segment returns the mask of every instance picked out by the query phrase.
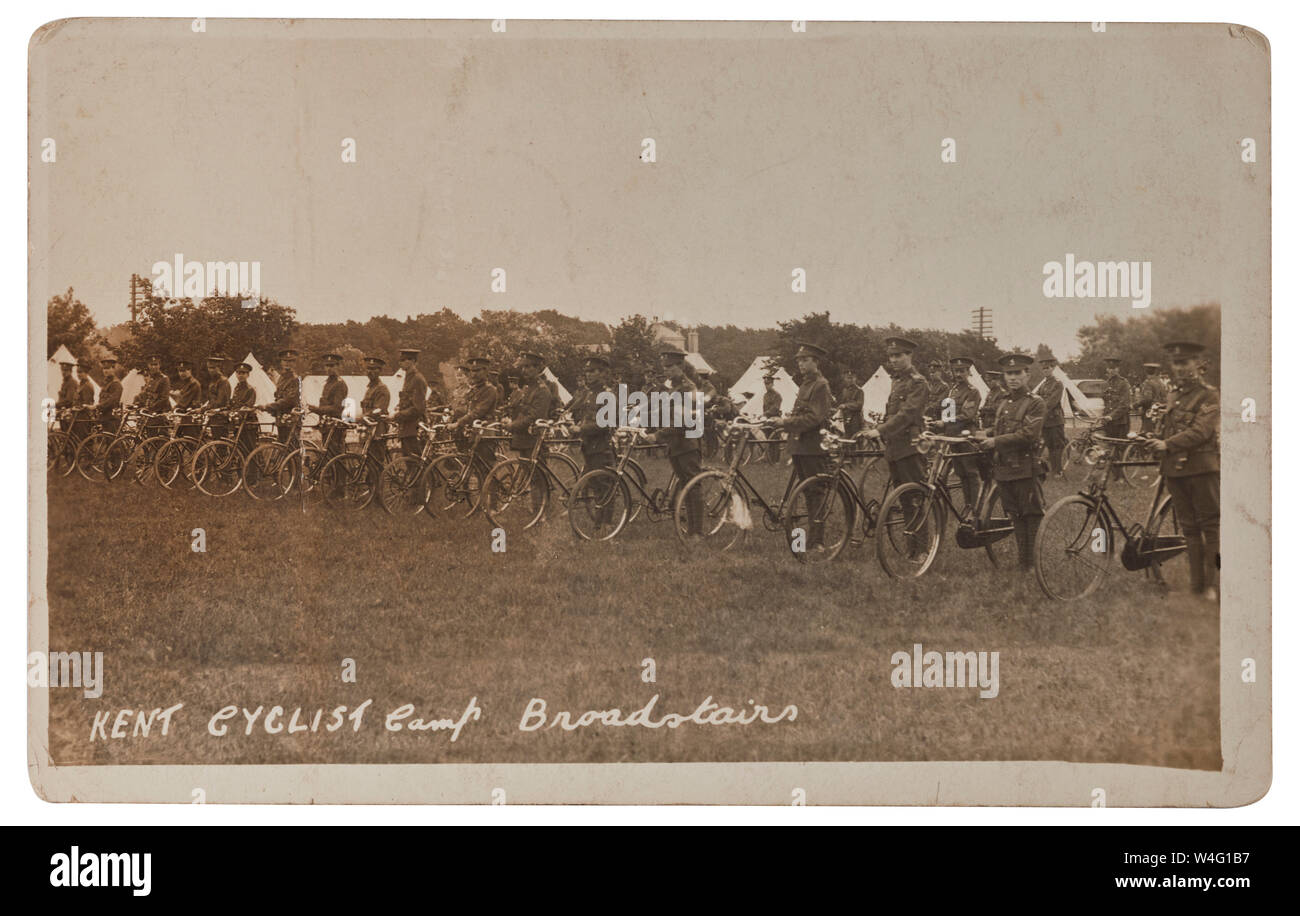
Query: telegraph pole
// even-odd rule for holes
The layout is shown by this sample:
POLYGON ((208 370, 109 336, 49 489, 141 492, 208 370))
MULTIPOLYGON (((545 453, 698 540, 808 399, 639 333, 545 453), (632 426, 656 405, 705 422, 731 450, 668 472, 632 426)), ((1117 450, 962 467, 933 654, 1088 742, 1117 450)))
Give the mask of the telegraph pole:
POLYGON ((152 295, 152 280, 133 273, 130 282, 130 309, 132 322, 137 320, 139 310, 149 301, 152 295))
POLYGON ((971 331, 981 339, 996 343, 996 338, 992 335, 993 327, 993 313, 991 308, 980 307, 971 311, 971 331))

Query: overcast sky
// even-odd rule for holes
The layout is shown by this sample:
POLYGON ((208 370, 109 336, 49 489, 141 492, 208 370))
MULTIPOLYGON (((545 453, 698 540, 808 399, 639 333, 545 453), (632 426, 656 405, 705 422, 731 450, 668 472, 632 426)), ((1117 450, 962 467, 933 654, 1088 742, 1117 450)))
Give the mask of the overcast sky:
POLYGON ((128 276, 181 253, 188 259, 259 261, 263 291, 314 323, 451 309, 468 318, 483 308, 548 309, 611 323, 633 312, 704 323, 761 327, 824 309, 838 321, 961 329, 977 305, 993 308, 995 333, 1006 346, 1048 343, 1064 358, 1077 350, 1074 330, 1097 313, 1132 314, 1127 299, 1046 299, 1042 292, 1044 262, 1063 259, 1152 261, 1153 309, 1217 301, 1230 309, 1242 295, 1240 197, 1267 189, 1267 56, 1225 27, 1083 26, 835 26, 813 23, 800 35, 787 24, 510 24, 502 36, 486 24, 208 22, 204 34, 177 20, 158 23, 70 23, 33 46, 33 206, 48 193, 48 215, 34 210, 32 243, 49 258, 33 276, 32 307, 70 285, 104 325, 127 319, 128 276), (1238 146, 1244 135, 1258 139, 1261 165, 1242 164, 1238 146), (57 140, 57 164, 39 164, 44 137, 57 140), (495 267, 507 269, 507 293, 489 292, 495 267), (791 269, 807 270, 807 293, 791 292, 791 269), (357 163, 341 162, 341 141, 356 139, 357 163), (657 162, 640 162, 643 137, 655 139, 657 162), (957 163, 940 162, 943 138, 956 141, 957 163))

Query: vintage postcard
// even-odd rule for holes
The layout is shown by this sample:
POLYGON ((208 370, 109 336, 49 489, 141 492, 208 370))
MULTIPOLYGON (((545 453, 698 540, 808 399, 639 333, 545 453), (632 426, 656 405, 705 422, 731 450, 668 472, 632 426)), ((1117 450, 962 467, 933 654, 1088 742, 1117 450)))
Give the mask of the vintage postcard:
POLYGON ((34 789, 51 802, 1235 806, 1261 798, 1271 782, 1270 489, 1270 44, 1260 32, 1234 24, 686 22, 70 19, 44 25, 29 42, 29 761, 34 789))

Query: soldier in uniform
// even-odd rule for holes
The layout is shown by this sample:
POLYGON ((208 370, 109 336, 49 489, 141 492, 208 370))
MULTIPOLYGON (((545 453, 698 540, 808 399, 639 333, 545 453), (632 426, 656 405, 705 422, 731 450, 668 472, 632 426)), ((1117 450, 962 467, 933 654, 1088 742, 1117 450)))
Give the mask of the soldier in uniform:
MULTIPOLYGON (((980 394, 970 381, 969 372, 974 363, 971 359, 959 356, 950 359, 951 374, 953 381, 945 399, 940 419, 943 434, 947 436, 960 436, 968 432, 974 433, 979 427, 980 394)), ((981 476, 978 457, 973 454, 969 457, 958 457, 954 459, 954 469, 961 483, 966 505, 973 511, 978 499, 981 476)), ((955 447, 965 450, 966 446, 955 447)))
MULTIPOLYGON (((551 386, 543 374, 545 359, 535 352, 522 352, 520 356, 520 366, 521 386, 518 399, 513 403, 506 426, 511 435, 510 447, 521 457, 530 454, 540 434, 532 429, 533 423, 550 417, 554 398, 551 386)), ((537 508, 550 485, 549 478, 544 474, 538 473, 532 479, 537 488, 532 492, 533 508, 537 508)), ((538 452, 537 461, 545 461, 546 447, 543 442, 538 452)))
POLYGON ((404 381, 393 416, 398 425, 399 437, 404 454, 418 457, 421 451, 418 443, 419 425, 425 418, 428 383, 415 365, 419 355, 419 350, 411 349, 402 349, 399 353, 399 366, 404 370, 404 381))
POLYGON ((1043 400, 1030 393, 1028 387, 1028 371, 1034 360, 1027 354, 1008 353, 1000 358, 1008 390, 1006 398, 1000 402, 991 433, 982 431, 976 435, 982 449, 992 454, 993 474, 998 483, 1002 505, 1013 522, 1021 570, 1032 569, 1034 542, 1043 513, 1043 496, 1037 472, 1038 456, 1046 410, 1043 400))
MULTIPOLYGON (((202 385, 193 375, 193 363, 181 359, 177 364, 177 386, 171 390, 170 394, 178 411, 187 412, 196 412, 201 409, 203 402, 202 385)), ((188 422, 182 420, 176 435, 198 438, 202 427, 192 421, 188 422)))
MULTIPOLYGON (((132 404, 151 413, 165 413, 171 409, 170 392, 170 380, 161 370, 161 359, 157 356, 150 356, 146 362, 145 383, 132 404)), ((145 424, 145 433, 150 436, 163 434, 166 430, 166 421, 161 418, 149 418, 145 424)))
POLYGON ((854 437, 861 431, 864 425, 863 409, 864 405, 864 393, 859 386, 859 380, 855 371, 850 367, 846 367, 843 373, 844 386, 838 405, 838 411, 843 420, 846 437, 854 437))
POLYGON ((78 380, 75 398, 75 408, 74 421, 72 425, 72 434, 75 439, 84 439, 89 433, 92 418, 95 412, 95 390, 90 374, 90 364, 84 361, 78 361, 76 365, 78 380))
MULTIPOLYGON (((338 353, 323 354, 322 360, 326 371, 326 380, 323 386, 319 404, 309 405, 309 409, 321 417, 341 421, 343 417, 344 402, 348 395, 348 384, 338 376, 342 358, 338 353)), ((343 451, 346 435, 345 427, 333 422, 323 429, 322 444, 328 455, 336 455, 343 451)))
MULTIPOLYGON (((768 420, 778 420, 782 414, 783 401, 782 396, 774 387, 775 373, 768 371, 763 377, 765 388, 762 405, 762 413, 764 418, 768 420)), ((774 465, 778 464, 780 459, 780 440, 776 431, 769 433, 768 456, 769 462, 774 465)))
POLYGON ((1141 418, 1141 431, 1144 435, 1155 432, 1156 419, 1152 414, 1164 406, 1170 393, 1160 378, 1159 374, 1161 367, 1159 363, 1145 363, 1143 367, 1145 371, 1145 377, 1139 388, 1136 402, 1141 418))
POLYGON ((101 362, 101 367, 105 378, 105 382, 101 389, 98 406, 101 419, 107 424, 112 418, 113 412, 120 406, 123 392, 121 381, 117 378, 117 361, 112 358, 104 358, 101 362))
MULTIPOLYGON (((235 367, 236 383, 231 393, 229 405, 232 410, 251 409, 256 406, 256 392, 249 382, 252 366, 246 362, 241 362, 235 367)), ((243 428, 239 442, 246 454, 255 447, 259 429, 256 416, 251 413, 243 418, 243 428)))
MULTIPOLYGON (((1123 438, 1128 436, 1130 423, 1129 418, 1132 401, 1131 385, 1120 373, 1120 360, 1115 357, 1106 357, 1105 362, 1106 386, 1103 393, 1104 404, 1102 422, 1102 433, 1108 437, 1123 438)), ((1122 467, 1112 466, 1110 470, 1111 478, 1117 480, 1122 479, 1122 467)))
POLYGON ((1035 392, 1043 401, 1046 409, 1046 415, 1043 427, 1043 438, 1047 449, 1050 472, 1058 478, 1064 477, 1063 466, 1063 456, 1067 441, 1064 426, 1064 414, 1062 403, 1064 392, 1064 384, 1054 374, 1056 360, 1051 355, 1038 360, 1045 376, 1035 392))
MULTIPOLYGON (((493 417, 499 406, 499 391, 488 379, 489 360, 482 356, 470 356, 465 365, 470 387, 466 393, 464 413, 452 424, 453 434, 460 434, 464 427, 476 421, 486 421, 493 417)), ((496 462, 495 444, 490 440, 481 438, 473 455, 481 466, 481 474, 485 475, 496 462)))
POLYGON ((1169 490, 1177 520, 1186 538, 1192 591, 1212 601, 1217 601, 1217 576, 1219 564, 1219 398, 1216 390, 1205 385, 1198 372, 1205 347, 1199 343, 1179 341, 1166 344, 1164 348, 1171 361, 1175 386, 1168 399, 1166 412, 1160 420, 1158 438, 1152 444, 1161 460, 1160 471, 1169 490))
MULTIPOLYGON (((669 463, 681 487, 701 471, 701 456, 700 439, 686 436, 686 416, 661 418, 661 427, 655 434, 655 440, 667 445, 669 463)), ((696 387, 686 373, 685 352, 669 344, 660 353, 665 378, 660 387, 665 391, 682 393, 682 411, 697 411, 702 410, 696 387)), ((703 527, 703 495, 698 487, 691 490, 687 507, 687 536, 699 536, 703 527)))
POLYGON ((942 364, 938 358, 931 360, 928 366, 928 371, 925 375, 929 393, 929 397, 924 413, 925 417, 938 420, 941 414, 943 401, 949 391, 949 382, 943 377, 942 364))
POLYGON ((883 443, 884 455, 888 464, 892 486, 910 482, 922 482, 925 477, 925 462, 914 441, 924 426, 924 413, 931 400, 930 388, 924 376, 913 366, 912 357, 917 345, 906 338, 890 337, 885 341, 888 370, 891 375, 891 388, 886 407, 886 416, 880 424, 868 432, 871 438, 883 443))
POLYGON ((608 358, 598 353, 586 358, 584 364, 585 377, 584 383, 572 405, 573 418, 577 424, 584 464, 583 472, 600 467, 613 467, 615 459, 612 438, 612 429, 598 423, 599 401, 600 395, 611 392, 610 372, 611 368, 608 358))
POLYGON ((271 404, 261 405, 259 409, 269 412, 276 418, 278 440, 282 443, 287 443, 292 435, 295 423, 285 419, 292 411, 300 406, 301 398, 301 384, 294 366, 300 355, 298 350, 287 348, 279 352, 280 373, 271 404))
MULTIPOLYGON (((209 410, 230 410, 231 387, 224 373, 224 365, 230 360, 222 355, 208 355, 206 362, 209 381, 202 409, 209 410)), ((208 421, 214 437, 225 437, 227 428, 227 422, 225 416, 215 416, 208 421)))
MULTIPOLYGON (((789 416, 775 422, 787 433, 795 473, 800 481, 825 472, 828 468, 828 459, 821 442, 820 434, 830 421, 834 408, 834 400, 829 383, 821 373, 819 360, 827 358, 827 351, 816 344, 800 342, 795 353, 801 382, 796 399, 789 416)), ((824 550, 824 522, 809 522, 806 546, 807 551, 824 550)), ((809 494, 811 507, 820 507, 825 489, 818 486, 809 494)))
POLYGON ((391 397, 391 392, 379 376, 386 363, 383 358, 376 356, 364 357, 367 380, 367 386, 359 406, 362 416, 377 422, 370 444, 369 451, 372 457, 382 466, 387 462, 388 458, 385 440, 381 438, 388 432, 388 414, 391 397))
POLYGON ((1007 393, 1003 380, 1002 372, 998 370, 987 370, 984 374, 989 390, 980 409, 980 425, 984 428, 991 427, 996 417, 997 408, 1001 400, 1005 398, 1007 393))

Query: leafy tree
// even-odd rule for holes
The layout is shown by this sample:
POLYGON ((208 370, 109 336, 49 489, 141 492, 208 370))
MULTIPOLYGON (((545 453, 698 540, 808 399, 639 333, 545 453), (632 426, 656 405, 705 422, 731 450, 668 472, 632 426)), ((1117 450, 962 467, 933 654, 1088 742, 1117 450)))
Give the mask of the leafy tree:
POLYGON ((92 357, 92 348, 100 342, 95 323, 86 305, 76 298, 70 286, 65 294, 51 296, 47 306, 47 360, 62 345, 66 346, 73 355, 81 359, 92 357))
POLYGON ((612 331, 610 351, 611 364, 615 377, 623 381, 631 388, 646 388, 658 374, 659 359, 658 348, 652 329, 653 322, 645 316, 636 314, 624 318, 612 331))
POLYGON ((210 295, 196 304, 191 299, 173 300, 152 298, 142 307, 133 323, 131 336, 117 345, 117 355, 128 368, 142 368, 151 355, 160 355, 166 372, 182 358, 200 364, 208 356, 217 352, 238 361, 250 352, 263 364, 270 362, 289 342, 297 326, 294 310, 263 297, 254 306, 245 308, 241 297, 210 295))
POLYGON ((1220 376, 1221 314, 1219 304, 1208 304, 1182 309, 1161 309, 1123 318, 1110 314, 1095 316, 1094 323, 1080 328, 1076 334, 1082 348, 1080 356, 1064 368, 1073 377, 1104 377, 1104 357, 1119 357, 1121 374, 1133 381, 1143 376, 1142 363, 1157 362, 1167 366, 1163 345, 1172 340, 1192 340, 1206 345, 1207 377, 1211 384, 1218 385, 1220 376))

